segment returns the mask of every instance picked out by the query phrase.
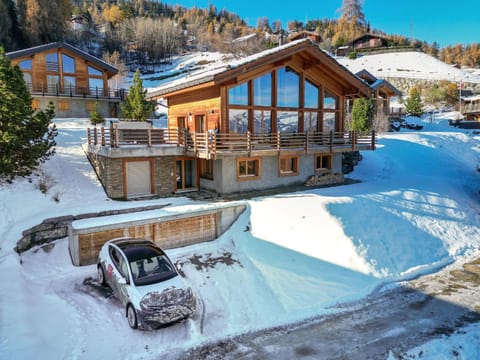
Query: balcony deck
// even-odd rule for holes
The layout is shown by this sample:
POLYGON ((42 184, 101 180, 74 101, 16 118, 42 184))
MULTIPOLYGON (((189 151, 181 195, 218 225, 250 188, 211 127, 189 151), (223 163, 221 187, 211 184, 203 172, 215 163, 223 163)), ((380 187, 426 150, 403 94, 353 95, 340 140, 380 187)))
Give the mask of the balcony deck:
POLYGON ((184 130, 157 129, 157 128, 140 129, 102 128, 87 129, 87 145, 119 149, 146 148, 171 147, 180 148, 184 155, 194 157, 206 159, 214 159, 224 156, 254 156, 284 154, 297 154, 302 153, 309 154, 322 152, 327 153, 345 152, 361 150, 374 150, 376 141, 375 132, 363 134, 351 132, 279 133, 272 133, 260 135, 254 135, 249 132, 242 134, 231 133, 227 134, 217 134, 213 132, 201 133, 188 133, 184 130))

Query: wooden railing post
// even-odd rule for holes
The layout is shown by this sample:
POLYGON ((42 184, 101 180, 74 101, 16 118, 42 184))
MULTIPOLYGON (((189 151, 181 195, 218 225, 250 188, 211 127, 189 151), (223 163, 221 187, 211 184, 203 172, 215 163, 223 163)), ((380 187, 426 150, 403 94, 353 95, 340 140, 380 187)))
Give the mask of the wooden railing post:
POLYGON ((277 131, 276 144, 278 154, 279 152, 280 154, 281 144, 281 136, 279 131, 277 131))
POLYGON ((308 130, 305 134, 305 154, 308 154, 309 144, 309 140, 310 142, 309 136, 310 132, 308 130))
POLYGON ((334 134, 333 130, 330 131, 330 135, 329 142, 330 152, 333 152, 333 148, 334 134))
POLYGON ((115 136, 115 147, 119 147, 119 129, 117 126, 114 130, 115 136))
POLYGON ((115 137, 113 129, 113 124, 114 123, 110 122, 109 135, 110 133, 110 147, 115 147, 115 137))
POLYGON ((376 148, 375 139, 375 130, 372 130, 372 134, 371 145, 373 150, 377 149, 376 148))
POLYGON ((97 129, 95 126, 94 131, 94 145, 98 145, 98 140, 97 129))
POLYGON ((104 146, 105 146, 105 130, 103 126, 100 128, 101 138, 101 145, 104 146))
POLYGON ((90 128, 87 128, 87 144, 90 145, 91 145, 91 135, 90 128))
POLYGON ((352 149, 353 152, 355 149, 356 135, 355 131, 351 131, 351 139, 352 145, 351 143, 352 149))
POLYGON ((151 129, 149 128, 147 129, 147 133, 148 141, 147 139, 148 145, 148 147, 151 147, 152 146, 152 142, 151 129))
POLYGON ((252 145, 251 140, 251 135, 250 131, 247 131, 246 135, 247 139, 246 137, 247 145, 247 150, 249 154, 250 157, 251 154, 251 149, 252 145))

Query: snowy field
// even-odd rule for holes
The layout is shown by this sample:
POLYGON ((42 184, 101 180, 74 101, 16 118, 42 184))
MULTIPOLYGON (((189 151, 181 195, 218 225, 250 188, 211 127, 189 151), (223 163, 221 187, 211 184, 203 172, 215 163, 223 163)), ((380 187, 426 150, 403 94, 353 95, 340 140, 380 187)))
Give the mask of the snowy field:
MULTIPOLYGON (((48 217, 157 204, 169 204, 162 212, 183 212, 216 205, 182 198, 168 198, 149 201, 117 202, 107 198, 80 146, 86 139, 87 120, 55 120, 59 130, 57 155, 42 166, 43 174, 30 181, 22 179, 0 187, 0 271, 2 282, 0 289, 0 359, 106 359, 115 358, 138 359, 156 358, 214 340, 253 330, 279 325, 334 311, 332 305, 363 297, 381 285, 429 272, 468 256, 480 256, 480 214, 479 195, 480 135, 450 127, 437 115, 437 123, 424 122, 424 129, 419 132, 405 130, 380 136, 377 151, 364 152, 362 161, 349 177, 360 180, 357 184, 256 198, 246 201, 248 209, 227 232, 216 241, 169 251, 169 255, 182 269, 198 295, 198 311, 194 317, 178 324, 151 332, 131 331, 118 301, 105 298, 84 284, 84 280, 95 276, 95 266, 76 267, 71 264, 67 239, 56 241, 53 249, 33 249, 19 256, 12 250, 24 231, 48 217), (188 260, 194 255, 215 266, 197 268, 188 260), (45 195, 38 188, 41 179, 50 185, 45 195)), ((441 349, 475 338, 478 344, 479 325, 471 325, 461 334, 438 340, 412 351, 424 353, 424 358, 436 359, 441 349)), ((463 346, 464 358, 470 359, 475 350, 463 346)))

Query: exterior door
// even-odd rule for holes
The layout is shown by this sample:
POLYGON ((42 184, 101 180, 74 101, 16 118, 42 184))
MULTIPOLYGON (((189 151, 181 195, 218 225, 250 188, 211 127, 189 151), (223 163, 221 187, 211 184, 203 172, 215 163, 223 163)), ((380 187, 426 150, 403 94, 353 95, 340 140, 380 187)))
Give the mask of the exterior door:
POLYGON ((135 197, 149 195, 152 193, 151 186, 151 165, 150 161, 130 161, 125 163, 126 181, 126 197, 135 197))
POLYGON ((196 115, 195 118, 195 132, 199 133, 203 133, 206 132, 205 116, 203 115, 196 115))
POLYGON ((180 159, 176 161, 176 190, 183 190, 187 189, 194 188, 196 182, 194 160, 192 159, 180 159))

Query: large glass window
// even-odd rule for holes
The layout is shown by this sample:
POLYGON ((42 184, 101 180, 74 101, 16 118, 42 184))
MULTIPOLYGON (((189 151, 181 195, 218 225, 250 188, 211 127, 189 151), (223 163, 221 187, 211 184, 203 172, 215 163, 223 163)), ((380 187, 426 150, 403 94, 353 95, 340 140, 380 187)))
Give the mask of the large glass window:
POLYGON ((28 60, 24 60, 19 63, 19 66, 21 70, 32 70, 32 62, 29 58, 28 60))
POLYGON ((325 90, 324 97, 324 109, 337 109, 338 104, 337 97, 331 93, 327 90, 325 90))
POLYGON ((277 93, 278 98, 277 101, 277 105, 280 107, 299 107, 299 74, 289 67, 285 67, 278 70, 277 75, 278 76, 277 93))
POLYGON ((306 79, 304 86, 305 86, 304 93, 305 91, 304 106, 307 108, 312 108, 317 109, 319 106, 319 91, 318 87, 314 85, 314 84, 307 80, 306 79))
POLYGON ((229 94, 228 92, 229 100, 229 104, 240 105, 248 105, 248 83, 244 83, 229 89, 229 94))
POLYGON ((325 112, 323 115, 323 132, 327 132, 334 131, 335 133, 336 125, 336 113, 331 113, 325 112))
POLYGON ((88 74, 91 75, 97 76, 101 76, 103 75, 101 71, 91 66, 88 66, 88 74))
POLYGON ((271 111, 263 110, 255 110, 254 113, 254 133, 260 135, 268 134, 271 133, 271 111))
POLYGON ((56 53, 51 53, 46 55, 46 64, 47 72, 58 72, 59 70, 58 58, 58 54, 56 53))
POLYGON ((23 73, 23 77, 26 84, 29 89, 33 88, 32 87, 32 74, 30 73, 23 73))
POLYGON ((316 112, 305 112, 304 115, 304 131, 306 132, 308 131, 313 132, 318 131, 318 113, 316 112))
POLYGON ((102 95, 103 93, 103 79, 91 78, 89 78, 89 84, 90 94, 93 95, 102 95))
POLYGON ((229 131, 235 133, 246 133, 248 130, 248 112, 249 111, 245 110, 229 109, 229 131))
POLYGON ((66 73, 75 73, 75 59, 65 54, 62 54, 62 60, 63 72, 66 73))
POLYGON ((279 111, 277 114, 277 130, 282 133, 293 133, 298 132, 298 112, 292 111, 279 111))
POLYGON ((254 105, 261 106, 271 106, 271 91, 272 93, 271 84, 272 86, 271 77, 271 73, 262 76, 254 80, 254 105))
POLYGON ((73 76, 64 76, 63 79, 63 89, 65 93, 70 93, 74 94, 75 93, 76 85, 76 78, 73 76))
POLYGON ((48 92, 56 93, 59 89, 59 76, 57 75, 47 75, 47 78, 48 92))

